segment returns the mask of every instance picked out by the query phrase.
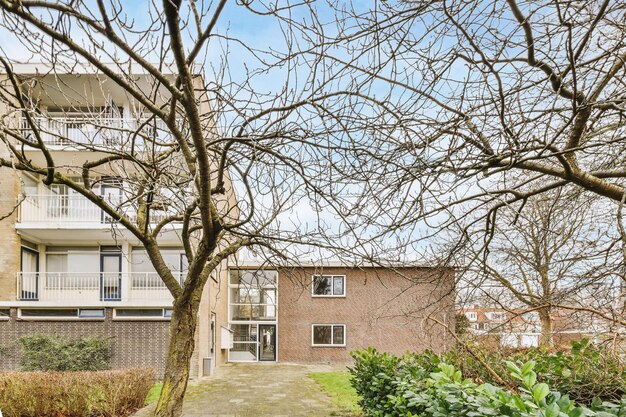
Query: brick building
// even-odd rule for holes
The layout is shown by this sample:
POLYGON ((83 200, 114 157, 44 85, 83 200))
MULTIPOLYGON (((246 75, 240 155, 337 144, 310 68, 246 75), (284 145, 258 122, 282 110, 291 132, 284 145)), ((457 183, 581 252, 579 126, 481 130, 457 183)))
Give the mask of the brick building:
POLYGON ((406 268, 347 267, 327 261, 324 265, 304 265, 274 269, 260 269, 252 264, 230 269, 229 323, 233 339, 229 352, 229 361, 256 361, 313 362, 349 362, 351 350, 368 347, 397 354, 423 349, 444 350, 453 342, 444 326, 454 327, 454 275, 452 269, 406 268))
MULTIPOLYGON (((141 243, 83 196, 64 185, 44 185, 42 175, 32 175, 0 167, 0 370, 19 368, 19 338, 33 333, 60 334, 70 337, 93 336, 110 341, 114 367, 153 367, 160 375, 164 369, 173 299, 151 264, 141 243)), ((194 378, 227 361, 278 361, 311 362, 349 361, 349 350, 369 346, 396 353, 423 348, 444 349, 451 343, 444 328, 454 318, 453 270, 416 269, 345 268, 326 263, 324 267, 308 266, 271 270, 252 265, 238 265, 235 255, 221 263, 204 289, 190 373, 194 378)), ((158 138, 159 143, 168 143, 168 130, 158 123, 149 124, 137 108, 137 103, 103 75, 80 65, 67 70, 44 68, 39 64, 15 64, 14 68, 34 104, 31 116, 39 125, 43 142, 68 175, 80 176, 80 166, 95 158, 101 158, 116 147, 124 146, 138 133, 158 138)), ((162 229, 157 239, 168 268, 184 277, 187 266, 179 231, 182 225, 173 221, 162 229)), ((123 178, 116 173, 129 167, 110 162, 95 181, 100 197, 118 205, 132 218, 134 208, 122 205, 123 178)), ((0 114, 6 124, 17 123, 26 126, 20 114, 8 111, 8 103, 0 103, 0 114)), ((133 75, 137 86, 151 86, 150 75, 139 71, 133 75)), ((23 151, 31 158, 42 158, 40 151, 26 146, 23 151)), ((234 193, 229 185, 225 207, 234 207, 234 193)), ((9 157, 9 149, 0 146, 0 156, 9 157)), ((7 77, 0 74, 0 83, 8 83, 7 77)), ((200 108, 206 105, 200 96, 200 108)))

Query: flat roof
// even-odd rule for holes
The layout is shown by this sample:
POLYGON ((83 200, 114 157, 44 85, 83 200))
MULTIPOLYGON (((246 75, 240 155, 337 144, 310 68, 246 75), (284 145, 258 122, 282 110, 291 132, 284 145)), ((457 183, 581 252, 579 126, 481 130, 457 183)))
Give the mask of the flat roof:
POLYGON ((439 266, 434 264, 430 264, 423 261, 403 262, 387 262, 381 261, 380 263, 364 262, 350 262, 337 259, 326 259, 317 261, 313 260, 302 260, 284 261, 279 263, 261 259, 245 259, 230 263, 229 268, 238 269, 247 269, 263 267, 272 268, 318 268, 322 267, 335 268, 385 268, 389 269, 412 268, 454 268, 451 266, 439 266))
MULTIPOLYGON (((44 75, 48 73, 59 75, 65 74, 78 75, 86 75, 99 74, 102 72, 90 63, 86 62, 60 62, 55 65, 48 62, 17 62, 13 61, 11 65, 14 73, 22 75, 32 75, 39 74, 44 75)), ((149 75, 148 71, 140 65, 136 63, 122 63, 106 62, 102 64, 117 73, 130 73, 138 75, 149 75)), ((176 67, 173 63, 163 65, 161 72, 165 75, 178 75, 176 67)), ((3 66, 0 66, 0 73, 6 72, 3 66)), ((158 62, 151 65, 158 66, 158 62)))

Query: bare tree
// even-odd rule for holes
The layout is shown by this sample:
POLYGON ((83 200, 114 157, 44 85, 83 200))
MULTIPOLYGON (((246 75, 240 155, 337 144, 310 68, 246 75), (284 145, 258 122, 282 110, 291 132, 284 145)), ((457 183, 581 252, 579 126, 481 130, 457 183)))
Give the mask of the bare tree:
MULTIPOLYGON (((587 0, 574 2, 484 1, 452 2, 443 0, 431 2, 381 2, 371 7, 341 9, 339 35, 331 38, 318 33, 338 50, 330 49, 324 60, 335 64, 335 77, 349 76, 362 88, 384 93, 388 87, 394 91, 387 97, 394 114, 402 115, 401 130, 390 131, 390 145, 380 150, 388 161, 395 161, 405 169, 396 179, 394 188, 407 195, 402 213, 407 222, 439 216, 439 226, 468 219, 462 229, 472 223, 467 214, 479 214, 488 233, 496 222, 498 208, 514 204, 520 208, 529 197, 571 184, 605 199, 607 205, 615 210, 624 197, 624 152, 626 111, 624 90, 626 46, 625 8, 621 2, 587 0)), ((380 201, 390 200, 386 193, 380 201)))
POLYGON ((607 220, 607 215, 594 210, 593 204, 571 188, 551 191, 530 199, 522 213, 510 208, 503 208, 500 220, 494 227, 493 238, 488 251, 463 279, 472 290, 483 292, 502 307, 509 310, 537 311, 541 325, 541 345, 553 346, 553 316, 556 309, 565 309, 571 313, 580 308, 592 308, 611 317, 621 317, 613 298, 620 276, 613 266, 619 263, 620 253, 613 243, 617 239, 607 220))
MULTIPOLYGON (((22 54, 39 62, 36 72, 25 74, 15 69, 12 52, 3 51, 0 99, 2 106, 0 167, 32 175, 49 187, 66 187, 103 210, 114 234, 125 230, 144 246, 151 262, 174 298, 165 379, 156 412, 157 416, 181 416, 202 291, 211 273, 222 261, 246 246, 265 251, 268 256, 283 257, 311 246, 316 253, 341 252, 353 259, 378 260, 380 237, 390 229, 376 225, 364 232, 377 210, 362 203, 383 183, 385 161, 376 158, 369 137, 389 128, 376 116, 388 112, 385 103, 358 89, 336 86, 321 73, 316 60, 301 60, 301 51, 310 49, 303 33, 303 20, 315 23, 316 13, 304 3, 298 5, 304 16, 292 17, 293 6, 233 4, 229 12, 266 22, 284 35, 257 48, 229 35, 226 25, 217 26, 227 7, 226 1, 202 3, 173 0, 147 4, 139 16, 123 2, 99 0, 95 3, 79 1, 22 1, 0 0, 0 25, 4 34, 21 47, 22 54), (188 264, 181 280, 164 259, 160 244, 162 233, 178 233, 188 264), (95 135, 80 140, 54 125, 51 114, 76 115, 95 135), (106 98, 116 94, 130 101, 130 122, 110 124, 101 115, 117 112, 114 102, 93 102, 94 97, 106 98), (65 157, 51 145, 67 146, 90 151, 75 159, 65 157), (96 74, 87 86, 74 81, 80 72, 96 74), (101 195, 104 186, 118 190, 113 195, 101 195), (242 58, 252 64, 236 68, 236 62, 242 58)), ((23 194, 5 216, 10 215, 28 199, 23 194)), ((384 248, 389 256, 394 257, 400 244, 384 248)))

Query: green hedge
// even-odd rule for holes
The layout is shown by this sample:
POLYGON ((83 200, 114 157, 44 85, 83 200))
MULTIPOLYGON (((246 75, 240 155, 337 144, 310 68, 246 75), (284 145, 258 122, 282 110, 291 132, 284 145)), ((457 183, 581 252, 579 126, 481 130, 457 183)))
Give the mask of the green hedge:
POLYGON ((72 340, 54 335, 46 335, 40 334, 20 338, 19 342, 21 346, 20 367, 22 371, 93 371, 110 369, 111 352, 109 344, 105 341, 92 337, 86 337, 72 340))
POLYGON ((145 398, 154 382, 154 371, 146 369, 127 369, 121 370, 90 372, 20 372, 0 373, 0 409, 5 417, 78 417, 95 416, 114 417, 125 416, 144 405, 145 398))
MULTIPOLYGON (((539 379, 559 391, 567 394, 572 399, 583 404, 590 404, 595 397, 605 401, 619 401, 626 393, 626 361, 603 346, 596 346, 587 340, 572 342, 571 349, 566 352, 554 352, 544 348, 533 348, 522 350, 495 350, 473 349, 476 354, 482 357, 483 362, 488 363, 497 374, 504 379, 507 386, 518 386, 518 381, 511 377, 506 362, 524 363, 533 360, 536 364, 535 369, 539 379)), ((439 362, 451 363, 466 376, 476 381, 495 383, 493 377, 485 368, 482 363, 463 350, 453 350, 439 356, 429 351, 415 356, 414 361, 418 361, 424 366, 429 365, 432 372, 439 362)))
POLYGON ((445 359, 460 357, 459 352, 439 356, 430 352, 399 357, 369 349, 352 353, 356 364, 349 370, 353 376, 353 384, 361 398, 360 404, 366 414, 373 417, 421 417, 466 416, 471 417, 494 416, 537 417, 626 416, 626 399, 611 403, 596 399, 585 405, 570 399, 567 394, 551 389, 544 381, 539 382, 536 370, 541 368, 538 363, 531 360, 518 365, 510 360, 495 364, 498 369, 502 364, 506 368, 505 378, 515 382, 510 390, 482 380, 463 379, 461 371, 453 365, 446 363, 445 359))

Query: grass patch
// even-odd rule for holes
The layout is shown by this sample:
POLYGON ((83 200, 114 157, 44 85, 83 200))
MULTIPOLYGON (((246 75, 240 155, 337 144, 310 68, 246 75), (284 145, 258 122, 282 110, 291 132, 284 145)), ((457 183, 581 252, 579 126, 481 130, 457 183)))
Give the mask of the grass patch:
POLYGON ((339 414, 335 413, 334 415, 349 416, 363 416, 363 413, 357 402, 359 398, 355 390, 350 384, 351 376, 348 372, 317 372, 307 374, 319 384, 323 391, 328 394, 333 402, 338 408, 339 414))
POLYGON ((145 403, 146 405, 158 400, 163 386, 162 382, 156 382, 151 388, 146 397, 145 403))

